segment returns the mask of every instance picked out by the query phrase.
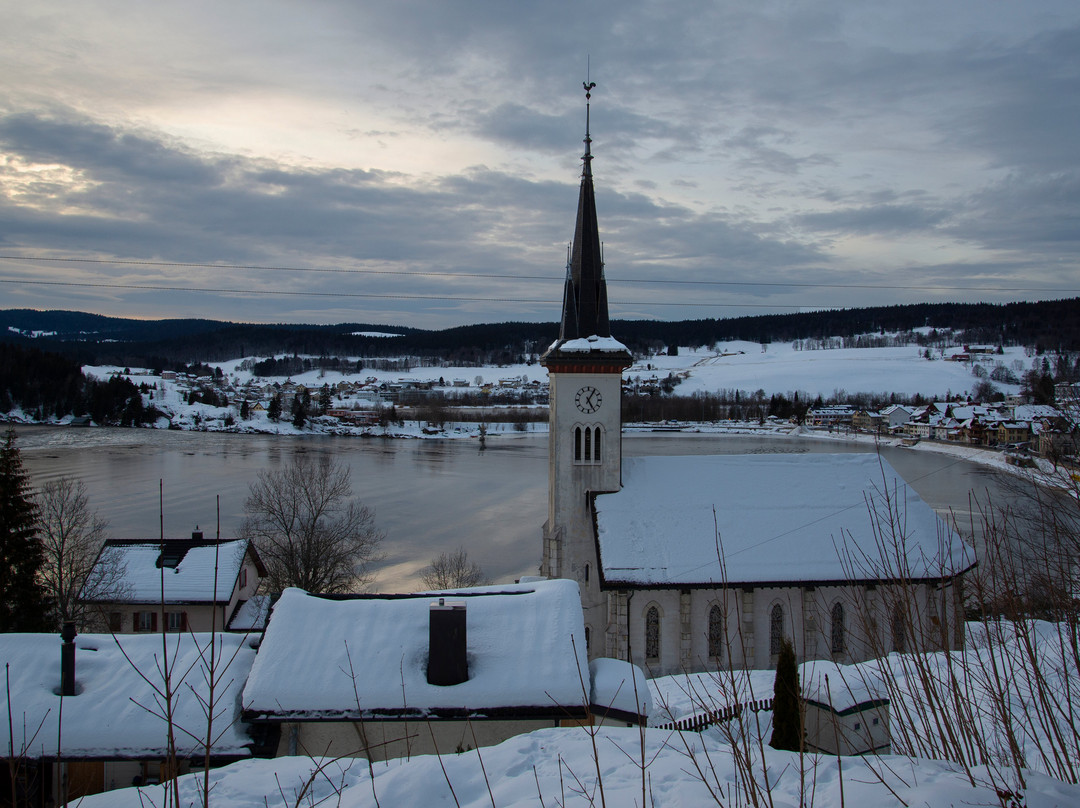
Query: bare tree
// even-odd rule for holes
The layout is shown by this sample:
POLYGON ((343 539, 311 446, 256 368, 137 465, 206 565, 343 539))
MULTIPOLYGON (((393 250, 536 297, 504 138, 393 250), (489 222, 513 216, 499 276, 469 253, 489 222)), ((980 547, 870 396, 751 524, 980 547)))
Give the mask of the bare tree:
POLYGON ((108 524, 90 509, 86 488, 82 481, 66 476, 46 483, 35 496, 38 513, 38 526, 46 558, 41 576, 53 601, 57 623, 72 619, 84 630, 92 625, 96 617, 86 602, 113 599, 123 593, 125 568, 120 558, 109 558, 109 548, 102 549, 108 524))
POLYGON ((488 582, 480 565, 468 561, 467 553, 462 547, 456 551, 451 553, 444 552, 431 561, 431 565, 422 571, 421 578, 424 588, 432 590, 461 588, 483 585, 488 582))
POLYGON ((263 471, 252 485, 244 507, 247 517, 241 528, 241 535, 254 543, 268 571, 265 584, 273 592, 294 585, 311 592, 338 593, 358 590, 374 579, 370 566, 380 558, 379 548, 384 535, 376 528, 374 511, 353 498, 349 467, 338 465, 330 456, 314 461, 301 454, 279 471, 263 471))

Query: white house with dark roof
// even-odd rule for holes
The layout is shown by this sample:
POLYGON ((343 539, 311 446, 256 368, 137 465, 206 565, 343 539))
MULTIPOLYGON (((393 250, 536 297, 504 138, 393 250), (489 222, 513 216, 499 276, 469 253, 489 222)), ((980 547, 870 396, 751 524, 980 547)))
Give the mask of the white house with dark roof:
POLYGON ((254 547, 246 540, 208 540, 197 530, 190 539, 108 540, 95 563, 120 569, 120 576, 93 574, 90 579, 102 578, 115 582, 105 591, 100 591, 84 601, 111 632, 120 633, 154 632, 162 628, 168 631, 198 631, 225 630, 242 609, 252 630, 262 629, 244 607, 255 595, 265 569, 254 547), (163 618, 166 625, 158 626, 163 618))
POLYGON ((962 641, 957 577, 974 563, 973 554, 890 468, 872 456, 832 455, 623 459, 621 449, 621 374, 631 363, 631 353, 611 335, 591 167, 591 139, 588 126, 576 225, 567 273, 559 337, 540 358, 550 378, 549 479, 548 516, 543 528, 541 575, 576 580, 580 586, 588 654, 642 663, 654 674, 713 669, 718 666, 772 667, 783 637, 793 640, 798 656, 850 662, 906 648, 954 646, 962 641), (878 502, 888 512, 877 523, 868 516, 868 502, 878 502))
POLYGON ((636 674, 642 707, 634 714, 635 667, 612 659, 594 683, 584 649, 584 628, 578 589, 572 581, 538 581, 519 584, 405 595, 320 596, 289 588, 275 604, 242 698, 243 718, 259 728, 266 749, 281 754, 312 754, 379 759, 487 746, 531 730, 589 721, 598 715, 612 721, 643 722, 648 712, 648 691, 639 670, 636 674))

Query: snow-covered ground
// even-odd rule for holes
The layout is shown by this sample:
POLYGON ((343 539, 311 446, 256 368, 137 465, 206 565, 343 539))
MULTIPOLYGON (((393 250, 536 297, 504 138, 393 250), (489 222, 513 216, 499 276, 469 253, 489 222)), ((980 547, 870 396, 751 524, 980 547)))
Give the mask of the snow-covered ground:
MULTIPOLYGON (((372 779, 366 762, 359 760, 318 761, 301 757, 245 761, 211 772, 213 808, 278 808, 325 805, 349 808, 378 805, 399 808, 433 808, 443 806, 516 808, 548 806, 663 806, 750 805, 730 748, 712 734, 674 733, 652 729, 645 732, 644 749, 637 729, 602 729, 597 732, 594 760, 593 740, 584 728, 543 730, 519 736, 494 747, 438 757, 424 756, 374 765, 372 779)), ((801 805, 836 806, 925 806, 996 806, 1005 805, 986 773, 975 769, 976 785, 972 786, 962 770, 950 763, 893 756, 850 758, 805 756, 765 748, 752 751, 753 773, 760 783, 768 779, 771 801, 759 794, 757 803, 786 808, 801 805), (807 775, 801 779, 800 761, 807 775)), ((1036 808, 1059 808, 1080 804, 1080 788, 1028 771, 1022 801, 1008 804, 1036 808)), ((109 792, 82 800, 80 808, 143 808, 166 805, 163 786, 109 792)), ((201 805, 200 778, 192 774, 181 779, 181 805, 201 805)))

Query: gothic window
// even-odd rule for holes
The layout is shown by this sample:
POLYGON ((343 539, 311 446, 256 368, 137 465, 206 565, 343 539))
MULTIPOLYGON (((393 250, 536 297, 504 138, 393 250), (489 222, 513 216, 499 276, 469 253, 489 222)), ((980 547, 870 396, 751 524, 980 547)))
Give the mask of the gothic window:
POLYGON ((580 426, 575 428, 574 433, 574 461, 580 463, 582 460, 582 430, 580 426))
POLYGON ((593 453, 593 459, 595 463, 601 463, 601 427, 596 426, 594 430, 593 453))
POLYGON ((657 606, 651 606, 646 610, 645 621, 645 648, 646 658, 650 660, 658 660, 660 655, 660 615, 657 606))
POLYGON ((779 655, 784 635, 783 630, 783 624, 784 620, 783 609, 780 604, 775 604, 772 608, 770 616, 770 655, 779 655))
POLYGON ((584 437, 584 460, 587 464, 592 462, 592 438, 593 432, 591 428, 586 427, 584 437))
POLYGON ((843 654, 846 650, 846 634, 844 608, 842 602, 836 602, 832 608, 831 613, 831 652, 834 654, 843 654))
POLYGON ((585 636, 586 654, 588 655, 591 651, 591 632, 590 627, 586 626, 585 629, 585 636))
POLYGON ((581 426, 577 425, 573 429, 574 455, 574 463, 579 464, 596 465, 601 463, 602 456, 601 451, 602 434, 603 428, 598 425, 581 426))
POLYGON ((584 567, 584 582, 587 583, 590 581, 590 564, 586 563, 584 567))
POLYGON ((722 613, 720 607, 714 604, 709 610, 708 631, 708 652, 709 656, 718 660, 722 657, 723 646, 724 642, 724 626, 722 613))
POLYGON ((891 620, 891 628, 893 648, 896 652, 903 653, 907 651, 907 622, 905 612, 902 604, 898 603, 893 608, 891 620))

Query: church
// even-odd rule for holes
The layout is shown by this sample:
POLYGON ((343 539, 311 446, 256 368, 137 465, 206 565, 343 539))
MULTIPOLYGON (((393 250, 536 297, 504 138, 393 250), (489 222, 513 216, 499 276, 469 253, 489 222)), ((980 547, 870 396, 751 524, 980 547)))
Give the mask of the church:
POLYGON ((638 663, 654 675, 706 670, 774 667, 784 638, 792 641, 799 661, 821 658, 847 664, 896 652, 960 647, 963 641, 963 616, 959 580, 975 564, 974 550, 952 531, 885 461, 872 454, 779 454, 622 458, 621 373, 633 364, 629 349, 612 336, 594 191, 589 113, 590 85, 586 85, 586 136, 575 228, 566 276, 559 337, 541 357, 550 381, 548 518, 543 527, 542 576, 576 580, 581 593, 589 658, 613 657, 638 663))

